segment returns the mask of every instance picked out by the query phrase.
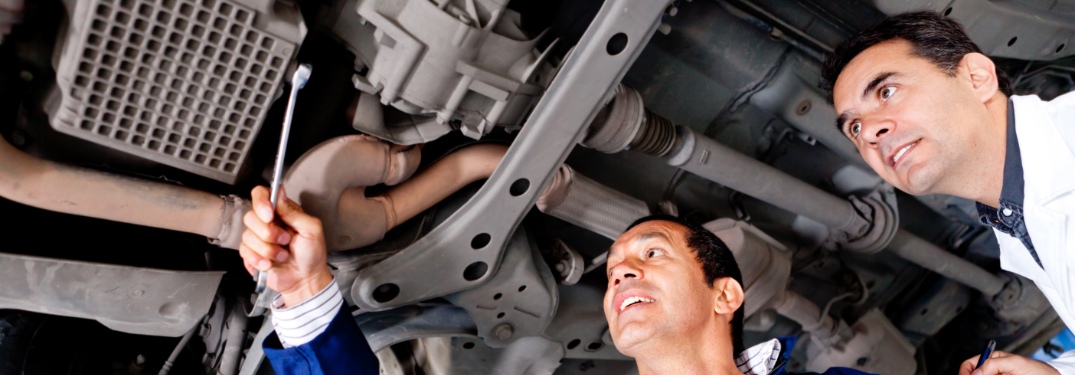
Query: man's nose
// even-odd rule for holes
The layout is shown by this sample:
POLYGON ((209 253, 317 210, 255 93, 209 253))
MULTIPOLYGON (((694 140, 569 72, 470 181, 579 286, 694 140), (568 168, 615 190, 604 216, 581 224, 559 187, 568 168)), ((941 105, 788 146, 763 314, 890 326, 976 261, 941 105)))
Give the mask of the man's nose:
POLYGON ((631 261, 624 261, 613 267, 612 271, 613 285, 617 286, 628 279, 636 279, 641 278, 642 273, 640 268, 631 261))
POLYGON ((876 145, 882 138, 890 133, 894 130, 894 124, 890 121, 879 119, 875 119, 870 121, 862 121, 860 132, 863 140, 871 145, 876 145))

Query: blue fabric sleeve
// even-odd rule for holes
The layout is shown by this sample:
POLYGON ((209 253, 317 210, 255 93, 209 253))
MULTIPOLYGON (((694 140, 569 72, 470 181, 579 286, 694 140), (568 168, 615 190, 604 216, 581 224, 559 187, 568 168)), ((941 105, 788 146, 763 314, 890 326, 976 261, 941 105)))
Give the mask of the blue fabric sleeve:
POLYGON ((379 371, 379 362, 345 304, 340 309, 325 331, 306 344, 290 348, 284 349, 275 333, 268 336, 262 344, 266 356, 269 360, 276 374, 281 375, 328 375, 345 374, 376 375, 379 371))

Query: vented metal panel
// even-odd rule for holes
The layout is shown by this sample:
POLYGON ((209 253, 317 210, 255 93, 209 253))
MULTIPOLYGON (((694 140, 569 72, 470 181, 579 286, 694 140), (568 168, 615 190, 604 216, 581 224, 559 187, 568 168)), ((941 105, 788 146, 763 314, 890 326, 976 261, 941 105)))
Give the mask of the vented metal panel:
POLYGON ((258 25, 269 25, 281 30, 279 20, 258 20, 272 16, 231 1, 215 0, 92 0, 78 2, 57 71, 57 81, 63 100, 53 111, 52 126, 62 132, 221 181, 233 184, 273 100, 278 94, 283 78, 305 30, 297 21, 292 21, 291 34, 286 38, 266 32, 258 25))

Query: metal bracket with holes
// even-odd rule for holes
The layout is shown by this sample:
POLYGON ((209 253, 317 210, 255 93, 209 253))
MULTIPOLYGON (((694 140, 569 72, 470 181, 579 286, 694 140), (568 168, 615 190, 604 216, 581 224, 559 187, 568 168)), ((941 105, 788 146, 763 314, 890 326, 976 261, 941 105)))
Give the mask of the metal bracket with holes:
POLYGON ((355 304, 365 311, 379 311, 457 292, 481 285, 496 274, 509 239, 523 218, 533 206, 540 189, 563 162, 582 136, 585 130, 655 31, 661 16, 670 1, 628 0, 610 0, 605 3, 529 118, 497 169, 477 194, 443 224, 415 243, 384 261, 360 272, 350 292, 355 304))

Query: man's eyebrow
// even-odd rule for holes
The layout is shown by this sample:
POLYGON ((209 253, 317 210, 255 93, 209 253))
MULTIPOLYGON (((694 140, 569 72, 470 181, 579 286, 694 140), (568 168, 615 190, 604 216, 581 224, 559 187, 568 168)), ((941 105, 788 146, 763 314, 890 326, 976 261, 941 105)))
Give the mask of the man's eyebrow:
POLYGON ((662 239, 666 241, 670 242, 669 238, 665 233, 659 232, 654 231, 652 232, 646 232, 640 235, 632 241, 636 243, 642 242, 653 239, 662 239))
POLYGON ((877 75, 864 89, 862 93, 862 99, 866 100, 869 95, 882 83, 892 77, 897 77, 900 75, 895 72, 884 72, 877 75))

